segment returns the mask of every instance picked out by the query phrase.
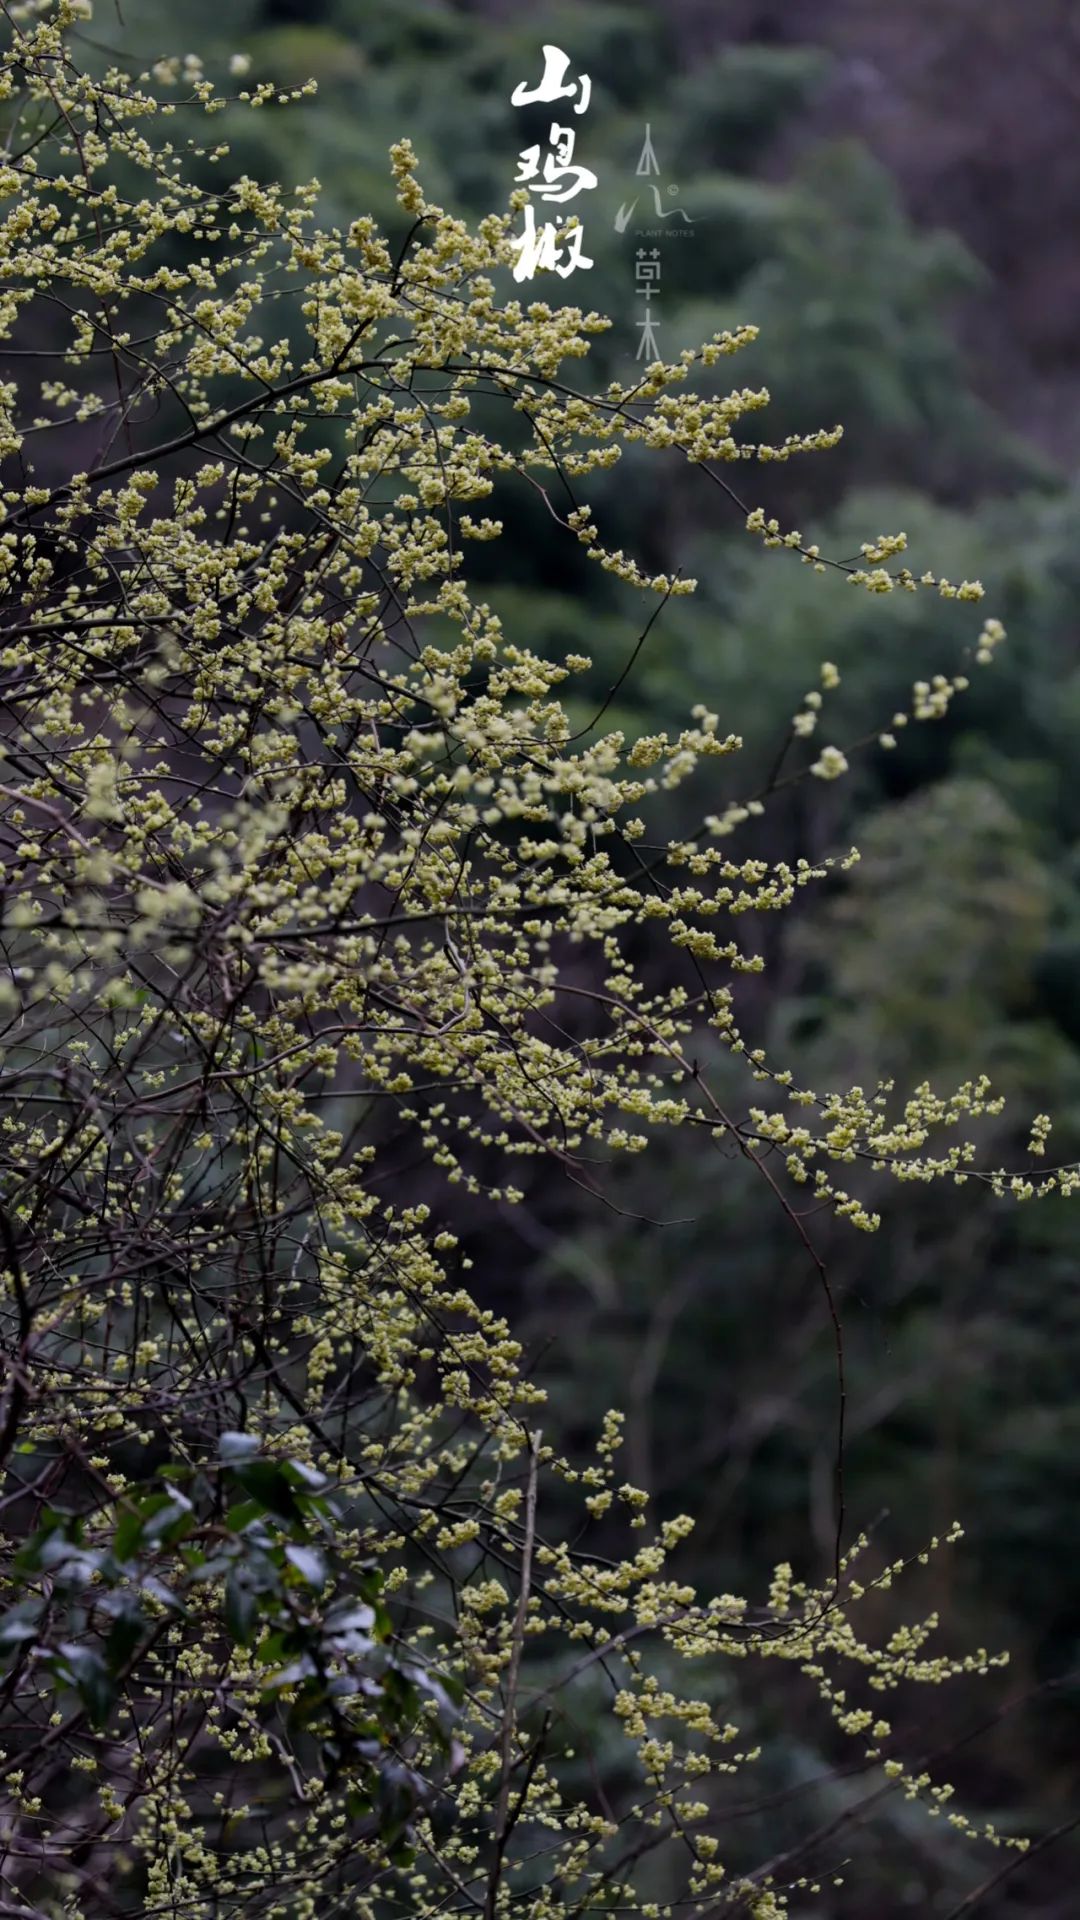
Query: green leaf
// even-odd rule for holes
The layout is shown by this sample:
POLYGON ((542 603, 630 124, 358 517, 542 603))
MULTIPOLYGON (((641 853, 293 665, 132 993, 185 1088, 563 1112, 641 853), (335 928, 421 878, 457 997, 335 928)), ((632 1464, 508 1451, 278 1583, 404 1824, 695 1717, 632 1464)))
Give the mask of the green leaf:
POLYGON ((190 1531, 195 1522, 193 1503, 177 1489, 167 1486, 164 1491, 151 1497, 144 1505, 144 1536, 147 1542, 158 1542, 172 1545, 190 1531))
POLYGON ((284 1463, 285 1469, 291 1479, 314 1492, 325 1489, 327 1485, 326 1477, 306 1463, 295 1458, 291 1458, 284 1463))
POLYGON ((307 1546, 289 1544, 285 1549, 285 1557, 297 1571, 306 1584, 320 1590, 326 1585, 328 1578, 328 1571, 322 1555, 316 1550, 307 1546))
POLYGON ((294 1524, 303 1521, 303 1513, 282 1464, 265 1459, 255 1459, 232 1466, 231 1470, 244 1490, 267 1511, 294 1524))
POLYGON ((69 1642, 61 1644, 53 1662, 53 1672, 60 1683, 74 1687, 94 1727, 100 1729, 106 1724, 116 1699, 115 1685, 101 1657, 91 1649, 69 1642))
POLYGON ((7 1652, 37 1637, 37 1625, 45 1603, 39 1599, 31 1599, 21 1603, 0 1617, 0 1652, 7 1652))
POLYGON ((66 1587, 86 1587, 102 1570, 106 1557, 103 1551, 84 1548, 55 1532, 42 1544, 39 1560, 40 1568, 51 1573, 55 1581, 66 1587))
POLYGON ((268 1677, 264 1683, 264 1694, 269 1695, 283 1688, 296 1685, 315 1676, 317 1671, 314 1661, 307 1655, 301 1655, 268 1677))
POLYGON ((140 1509, 128 1508, 122 1511, 116 1527, 113 1544, 114 1558, 125 1565, 133 1559, 142 1540, 146 1517, 140 1509))
POLYGON ((138 1607, 127 1600, 114 1622, 105 1642, 105 1658, 110 1673, 115 1673, 126 1664, 143 1639, 150 1624, 138 1607))
POLYGON ((225 1523, 230 1531, 241 1532, 249 1526, 252 1521, 263 1514, 264 1508, 262 1502, 249 1498, 231 1505, 226 1514, 225 1523))
POLYGON ((260 1644, 256 1651, 256 1658, 260 1664, 269 1665, 283 1658, 287 1650, 287 1643, 285 1635, 281 1631, 275 1630, 268 1635, 260 1644))
POLYGON ((259 1613, 257 1596, 250 1586, 234 1573, 227 1581, 224 1605, 224 1615, 227 1628, 237 1643, 245 1646, 251 1643, 259 1613))
POLYGON ((78 1535, 78 1523, 73 1516, 46 1507, 38 1527, 16 1554, 13 1563, 16 1570, 22 1572, 38 1571, 42 1564, 42 1556, 54 1535, 59 1534, 65 1539, 74 1541, 78 1535))
POLYGON ((232 1465, 251 1458, 259 1453, 259 1442, 255 1436, 241 1431, 227 1431, 221 1435, 218 1448, 218 1458, 221 1463, 232 1465))

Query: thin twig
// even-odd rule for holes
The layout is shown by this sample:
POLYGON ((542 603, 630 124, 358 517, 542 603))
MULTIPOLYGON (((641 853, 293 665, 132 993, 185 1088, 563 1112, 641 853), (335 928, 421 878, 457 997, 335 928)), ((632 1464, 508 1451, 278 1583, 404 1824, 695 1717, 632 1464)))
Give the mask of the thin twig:
POLYGON ((503 1861, 512 1826, 510 1814, 510 1791, 517 1727, 516 1709, 520 1669, 527 1620, 536 1524, 537 1486, 540 1435, 538 1431, 529 1435, 529 1465, 526 1495, 525 1530, 521 1562, 520 1583, 512 1636, 510 1661, 507 1673, 505 1714, 501 1747, 501 1780, 496 1812, 494 1854, 489 1876, 485 1904, 485 1920, 494 1920, 503 1861))

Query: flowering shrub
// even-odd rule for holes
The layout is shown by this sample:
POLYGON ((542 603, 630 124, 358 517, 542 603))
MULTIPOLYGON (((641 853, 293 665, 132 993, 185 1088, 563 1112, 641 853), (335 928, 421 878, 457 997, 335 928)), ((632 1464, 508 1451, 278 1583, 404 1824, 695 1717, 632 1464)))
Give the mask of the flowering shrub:
MULTIPOLYGON (((725 1786, 756 1754, 711 1703, 712 1676, 731 1662, 784 1660, 812 1678, 835 1725, 937 1818, 950 1790, 894 1755, 887 1696, 992 1663, 930 1652, 931 1618, 876 1646, 863 1620, 871 1580, 839 1527, 832 1578, 812 1589, 782 1567, 760 1605, 687 1587, 675 1564, 690 1518, 653 1524, 646 1496, 619 1476, 617 1411, 585 1460, 544 1443, 544 1396, 508 1324, 472 1293, 453 1190, 518 1203, 522 1165, 539 1155, 588 1186, 596 1157, 645 1152, 657 1128, 693 1127, 745 1154, 800 1239, 834 1329, 842 1406, 842 1329, 795 1191, 872 1232, 859 1173, 986 1184, 1017 1197, 1071 1189, 1075 1174, 982 1168, 969 1123, 995 1104, 989 1085, 816 1093, 739 1036, 735 985, 763 963, 738 928, 858 857, 770 864, 737 848, 781 780, 710 813, 710 772, 743 744, 703 705, 675 737, 575 727, 567 703, 590 661, 524 651, 469 585, 468 543, 500 537, 482 503, 522 485, 541 491, 552 529, 651 601, 648 623, 693 580, 648 573, 606 541, 580 490, 635 442, 698 466, 777 556, 830 572, 821 589, 982 595, 903 566, 904 535, 881 536, 845 567, 743 503, 725 471, 831 446, 838 429, 765 446, 743 431, 768 394, 702 384, 754 334, 745 326, 595 395, 565 377, 605 319, 499 293, 520 198, 473 230, 426 201, 407 140, 390 156, 409 235, 395 252, 369 219, 321 226, 317 182, 290 189, 230 175, 212 121, 225 102, 191 59, 137 75, 85 70, 68 31, 85 5, 6 13, 0 314, 11 374, 0 389, 4 873, 0 1181, 3 1330, 0 1759, 5 1913, 235 1915, 656 1912, 657 1860, 681 1912, 779 1914, 810 1880, 797 1857, 728 1876, 714 1825, 725 1786), (609 1791, 580 1790, 573 1755, 576 1697, 602 1677, 625 1751, 609 1791), (685 839, 654 838, 668 792, 699 775, 704 819, 685 839), (757 1103, 729 1112, 708 1062, 740 1056, 757 1103), (445 1205, 411 1196, 397 1170, 405 1137, 445 1205), (581 1505, 572 1538, 548 1525, 552 1491, 581 1505), (199 113, 207 140, 177 135, 199 113)), ((956 672, 915 682, 910 707, 807 763, 809 778, 840 779, 860 747, 942 715, 968 682, 956 672)), ((815 732, 839 674, 829 662, 790 725, 790 745, 815 732)), ((992 618, 957 642, 979 666, 1004 636, 992 618)), ((239 95, 255 111, 275 97, 265 83, 239 95)))

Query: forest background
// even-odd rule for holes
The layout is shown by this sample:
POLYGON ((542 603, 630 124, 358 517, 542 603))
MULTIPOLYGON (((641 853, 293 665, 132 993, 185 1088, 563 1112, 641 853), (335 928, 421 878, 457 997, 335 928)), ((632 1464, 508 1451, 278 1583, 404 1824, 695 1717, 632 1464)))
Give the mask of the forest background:
MULTIPOLYGON (((577 154, 600 178, 581 204, 593 268, 565 295, 613 316, 591 353, 591 382, 630 377, 643 307, 633 273, 644 203, 619 233, 617 210, 644 191, 635 171, 648 124, 663 183, 693 223, 666 218, 655 312, 663 358, 743 320, 761 327, 739 377, 772 392, 771 436, 843 421, 843 444, 827 456, 759 476, 761 504, 841 556, 876 527, 901 527, 940 573, 981 578, 1010 643, 950 715, 862 758, 849 781, 801 783, 760 828, 762 855, 791 861, 857 842, 860 867, 760 932, 767 970, 742 989, 742 1028, 818 1086, 988 1073, 1008 1099, 993 1157, 1022 1155, 1030 1113, 1052 1113, 1058 1159, 1080 1153, 1080 553, 1076 537, 1080 443, 1080 20, 1065 0, 913 0, 886 10, 874 0, 666 0, 663 6, 438 5, 431 0, 184 0, 182 39, 209 64, 249 55, 256 78, 320 84, 316 101, 230 129, 236 166, 264 178, 319 176, 335 221, 371 211, 393 235, 402 225, 385 159, 392 140, 411 137, 428 194, 469 216, 504 206, 525 134, 508 98, 514 82, 538 76, 541 42, 563 45, 594 87, 577 154)), ((920 1576, 952 1646, 1009 1647, 1009 1672, 952 1697, 939 1731, 959 1793, 988 1817, 1033 1833, 1068 1821, 1076 1802, 1080 1595, 1077 1531, 1080 1347, 1075 1221, 1068 1206, 999 1207, 916 1186, 892 1196, 873 1241, 823 1217, 819 1229, 846 1332, 850 1401, 845 1472, 850 1520, 888 1561, 961 1519, 966 1541, 920 1576)), ((512 1314, 569 1441, 618 1403, 628 1412, 628 1475, 668 1512, 699 1516, 687 1559, 714 1588, 759 1586, 779 1557, 820 1578, 832 1554, 833 1368, 828 1326, 781 1215, 771 1216, 736 1155, 716 1179, 715 1152, 677 1135, 602 1206, 538 1159, 523 1207, 476 1206, 464 1222, 481 1297, 512 1314)), ((610 538, 652 568, 695 575, 698 593, 670 603, 607 720, 671 726, 697 699, 736 719, 763 778, 777 754, 777 726, 826 658, 840 671, 831 724, 901 705, 939 614, 932 600, 820 594, 809 571, 776 567, 690 483, 627 461, 591 488, 610 538)), ((581 649, 595 662, 581 702, 606 691, 622 663, 626 626, 618 582, 544 539, 543 502, 522 497, 501 541, 481 551, 487 595, 522 647, 581 649)), ((859 1845, 877 1873, 876 1915, 945 1910, 971 1879, 958 1847, 896 1800, 859 1845)), ((805 1730, 784 1701, 784 1742, 769 1761, 772 1804, 746 1816, 759 1852, 782 1845, 786 1805, 815 1797, 824 1820, 858 1790, 822 1742, 808 1692, 805 1730)), ((1063 1838, 1005 1883, 983 1910, 1002 1916, 1074 1914, 1080 1840, 1063 1838)), ((100 5, 94 34, 150 58, 178 40, 175 3, 143 0, 124 21, 100 5)))

